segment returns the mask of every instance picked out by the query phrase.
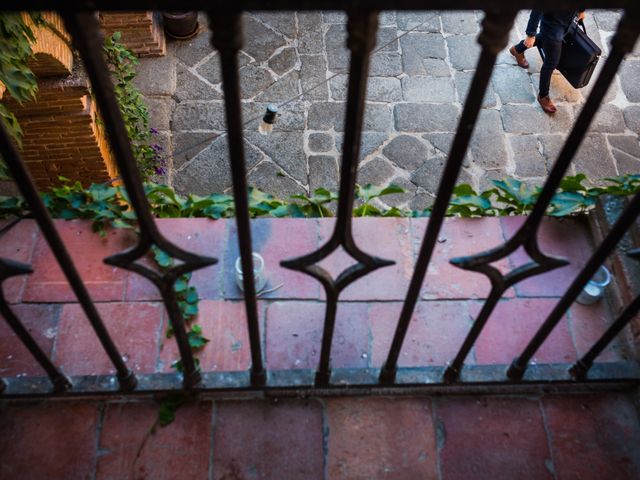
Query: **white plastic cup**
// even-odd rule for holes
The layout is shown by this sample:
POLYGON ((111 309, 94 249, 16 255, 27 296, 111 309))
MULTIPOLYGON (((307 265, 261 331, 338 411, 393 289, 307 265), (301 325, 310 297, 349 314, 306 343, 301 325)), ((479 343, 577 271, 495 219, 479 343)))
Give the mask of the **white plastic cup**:
MULTIPOLYGON (((253 251, 252 255, 253 259, 253 267, 255 291, 258 293, 263 290, 266 284, 265 268, 265 263, 263 257, 259 254, 253 251)), ((241 263, 241 257, 237 257, 235 264, 235 272, 236 284, 241 291, 244 291, 243 274, 241 263)))
POLYGON ((576 301, 581 304, 586 305, 592 304, 597 302, 604 296, 604 288, 611 282, 611 275, 607 268, 601 265, 596 273, 585 286, 577 298, 576 301))

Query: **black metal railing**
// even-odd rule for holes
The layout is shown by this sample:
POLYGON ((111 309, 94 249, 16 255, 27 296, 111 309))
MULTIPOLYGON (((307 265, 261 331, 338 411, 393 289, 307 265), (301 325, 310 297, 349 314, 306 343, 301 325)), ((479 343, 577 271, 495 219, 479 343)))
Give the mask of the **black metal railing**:
MULTIPOLYGON (((529 365, 530 360, 640 213, 640 193, 636 195, 529 343, 507 370, 506 366, 465 366, 465 360, 505 290, 521 281, 568 264, 566 260, 545 255, 538 245, 538 231, 543 217, 624 58, 633 47, 640 31, 640 9, 636 0, 598 1, 523 1, 516 5, 505 0, 490 3, 455 0, 430 2, 377 0, 359 1, 288 0, 264 2, 238 0, 234 3, 198 0, 97 0, 72 2, 60 12, 87 71, 121 175, 139 223, 138 244, 103 261, 139 274, 153 282, 160 292, 174 331, 185 373, 133 375, 112 340, 8 133, 0 127, 0 152, 65 275, 116 370, 116 375, 66 377, 47 357, 20 322, 0 290, 0 313, 50 378, 11 378, 0 381, 4 398, 59 394, 151 393, 170 390, 217 391, 265 390, 362 391, 414 391, 420 389, 511 388, 517 385, 553 385, 637 384, 640 378, 636 363, 594 364, 594 360, 640 310, 640 296, 634 299, 592 348, 574 365, 529 365), (216 259, 189 253, 162 236, 151 214, 101 49, 100 27, 93 9, 111 10, 120 8, 174 10, 187 8, 208 10, 212 31, 212 45, 220 53, 238 235, 252 362, 250 372, 198 372, 188 341, 185 324, 173 289, 178 276, 216 263, 216 259), (253 269, 251 232, 248 205, 237 56, 242 46, 241 15, 242 10, 342 9, 348 11, 348 45, 351 55, 337 222, 328 241, 317 250, 299 258, 282 261, 282 266, 311 275, 323 285, 327 301, 318 370, 266 371, 263 360, 253 269), (519 230, 502 245, 480 254, 450 260, 460 268, 484 273, 491 282, 491 291, 457 355, 447 367, 398 368, 398 360, 418 298, 493 70, 498 53, 504 49, 519 8, 570 8, 579 6, 625 9, 603 68, 552 169, 533 210, 519 230), (352 235, 352 213, 370 55, 376 38, 378 9, 426 9, 485 9, 485 15, 478 40, 482 49, 447 162, 386 361, 381 369, 331 369, 331 348, 340 292, 358 279, 393 262, 371 256, 358 247, 352 235), (341 247, 357 262, 334 278, 317 263, 341 247), (139 262, 155 245, 180 262, 160 274, 139 262), (490 264, 523 247, 531 261, 504 275, 490 264)), ((30 273, 30 266, 0 258, 0 285, 9 277, 30 273)), ((60 8, 56 1, 24 0, 14 8, 44 10, 60 8)), ((638 250, 629 254, 640 258, 638 250)))

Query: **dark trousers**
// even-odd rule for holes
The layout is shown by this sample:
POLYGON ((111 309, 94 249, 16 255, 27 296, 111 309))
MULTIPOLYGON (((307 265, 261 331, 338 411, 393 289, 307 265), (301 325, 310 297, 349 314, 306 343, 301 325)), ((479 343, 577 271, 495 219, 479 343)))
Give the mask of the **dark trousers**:
MULTIPOLYGON (((549 95, 549 91, 551 76, 556 67, 558 66, 562 50, 562 42, 550 40, 539 35, 536 35, 535 45, 539 45, 544 50, 545 58, 541 69, 540 76, 539 93, 540 97, 545 97, 549 95)), ((515 46, 516 53, 522 54, 527 48, 524 44, 524 40, 515 46)))

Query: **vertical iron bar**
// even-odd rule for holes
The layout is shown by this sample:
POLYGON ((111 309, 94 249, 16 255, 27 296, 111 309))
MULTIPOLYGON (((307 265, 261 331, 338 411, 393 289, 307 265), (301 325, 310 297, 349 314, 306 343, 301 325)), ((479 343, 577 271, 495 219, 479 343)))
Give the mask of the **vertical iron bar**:
POLYGON ((487 11, 483 23, 483 29, 477 40, 483 46, 477 68, 471 84, 446 166, 443 172, 435 201, 413 274, 386 362, 382 368, 380 376, 380 383, 394 383, 396 374, 398 358, 409 326, 441 227, 465 156, 472 133, 482 106, 485 92, 491 77, 497 55, 507 44, 509 32, 513 24, 517 10, 487 11))
POLYGON ((604 350, 609 344, 625 327, 635 316, 640 310, 640 294, 628 305, 622 313, 598 340, 586 354, 571 367, 570 372, 573 377, 580 380, 585 378, 594 361, 604 350))
POLYGON ((232 176, 240 257, 243 273, 243 283, 252 361, 251 374, 251 383, 255 386, 265 385, 266 379, 266 372, 263 366, 253 267, 252 246, 245 162, 242 116, 237 55, 242 45, 242 18, 240 14, 221 14, 217 12, 210 12, 209 17, 212 30, 212 45, 219 51, 222 73, 226 118, 229 142, 230 164, 232 176))
MULTIPOLYGON (((111 264, 124 267, 142 274, 148 273, 142 268, 135 268, 134 261, 147 253, 154 242, 163 250, 173 256, 177 257, 193 269, 216 262, 187 252, 173 245, 160 234, 151 213, 144 189, 115 94, 111 76, 102 54, 103 47, 99 24, 95 12, 81 12, 77 13, 61 12, 65 25, 71 35, 75 46, 79 52, 88 75, 103 119, 120 173, 135 212, 139 227, 139 243, 130 250, 107 259, 111 264)), ((167 288, 173 288, 174 276, 161 280, 146 274, 149 279, 154 280, 160 291, 172 324, 181 355, 184 373, 184 386, 189 389, 200 382, 201 378, 188 342, 184 319, 176 303, 167 292, 167 288)))
POLYGON ((521 379, 525 372, 529 361, 549 335, 578 296, 583 288, 600 267, 631 225, 640 214, 640 193, 637 193, 623 212, 610 231, 573 282, 545 321, 528 344, 520 356, 513 361, 507 372, 508 377, 512 379, 521 379))
POLYGON ((22 161, 14 143, 9 136, 4 126, 0 124, 0 152, 7 165, 16 184, 29 205, 37 223, 59 264, 93 328, 108 356, 116 369, 121 388, 127 390, 135 389, 136 381, 133 371, 129 370, 107 330, 66 248, 59 235, 47 210, 34 185, 30 175, 22 161))
MULTIPOLYGON (((378 11, 367 11, 363 12, 348 12, 348 29, 347 46, 351 53, 347 103, 345 117, 345 132, 343 142, 343 155, 342 159, 338 211, 333 235, 334 241, 344 244, 346 250, 354 254, 357 260, 366 261, 366 257, 361 258, 353 240, 351 219, 354 201, 357 171, 365 104, 370 54, 374 46, 378 24, 378 11)), ((338 288, 325 289, 327 305, 324 324, 319 365, 315 379, 316 385, 328 385, 331 374, 330 357, 337 310, 337 306, 340 290, 347 285, 338 281, 338 288)))

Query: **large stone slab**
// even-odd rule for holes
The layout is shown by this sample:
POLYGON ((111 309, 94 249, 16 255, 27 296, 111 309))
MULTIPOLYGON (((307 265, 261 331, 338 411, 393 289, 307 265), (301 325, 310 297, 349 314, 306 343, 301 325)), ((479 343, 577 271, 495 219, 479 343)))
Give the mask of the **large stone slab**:
POLYGON ((494 69, 491 82, 494 89, 499 96, 502 103, 521 103, 530 104, 536 100, 531 82, 531 78, 528 72, 517 66, 499 66, 494 69))
POLYGON ((417 32, 413 32, 403 36, 400 40, 402 55, 403 72, 409 75, 428 75, 429 73, 425 64, 425 60, 444 60, 446 56, 445 42, 442 36, 438 34, 434 34, 417 32))
POLYGON ((176 90, 174 96, 178 101, 193 100, 217 100, 222 99, 222 94, 214 86, 204 79, 199 77, 188 69, 183 65, 179 63, 176 68, 176 90))
POLYGON ((443 31, 446 34, 460 35, 461 34, 473 34, 479 32, 478 19, 474 12, 460 11, 447 11, 441 13, 440 18, 442 23, 443 31))
POLYGON ((224 107, 222 102, 199 103, 183 102, 177 105, 174 111, 172 122, 172 129, 176 131, 201 130, 215 130, 217 131, 226 130, 226 125, 224 107))
POLYGON ((310 193, 319 188, 325 188, 332 191, 337 191, 339 178, 336 159, 334 156, 326 155, 313 155, 309 157, 309 188, 310 193))
POLYGON ((263 62, 269 59, 278 48, 285 46, 287 42, 283 36, 276 33, 251 16, 245 14, 244 19, 244 37, 246 40, 242 50, 258 62, 263 62))
POLYGON ((423 12, 415 11, 398 11, 396 20, 397 22, 398 29, 404 31, 413 30, 425 32, 440 33, 441 31, 441 27, 439 15, 440 12, 434 11, 427 11, 423 12))
POLYGON ((542 143, 536 135, 523 135, 521 136, 514 136, 510 138, 511 148, 514 154, 515 170, 515 175, 522 178, 533 177, 541 177, 547 174, 545 158, 543 154, 543 148, 542 143))
POLYGON ((619 76, 622 89, 628 100, 636 103, 640 102, 640 59, 630 59, 625 61, 624 61, 620 69, 619 76))
POLYGON ((258 165, 248 176, 248 184, 257 188, 262 191, 273 195, 278 198, 287 199, 292 195, 306 193, 304 188, 283 173, 282 169, 275 164, 267 160, 258 165))
POLYGON ((451 65, 457 70, 471 70, 476 68, 478 57, 479 57, 480 49, 475 35, 456 35, 445 38, 448 48, 451 65))
POLYGON ((587 174, 589 179, 597 184, 602 179, 606 177, 616 176, 618 174, 612 157, 607 146, 605 136, 601 134, 589 134, 583 140, 573 162, 577 173, 583 173, 587 174))
POLYGON ((256 131, 245 132, 245 138, 253 145, 258 148, 275 163, 278 165, 294 178, 304 184, 307 184, 307 179, 306 156, 304 150, 304 134, 301 132, 288 132, 274 131, 269 135, 263 135, 256 131))
POLYGON ((395 122, 396 130, 404 132, 453 132, 456 128, 459 116, 459 111, 454 105, 446 104, 422 104, 408 103, 406 104, 399 104, 394 107, 395 122))
MULTIPOLYGON (((455 87, 459 101, 464 104, 467 99, 469 89, 476 71, 455 71, 454 76, 455 87)), ((496 95, 493 87, 491 83, 489 83, 483 99, 483 107, 488 108, 495 107, 497 103, 496 95)))
POLYGON ((301 54, 320 54, 323 50, 322 15, 320 12, 297 12, 298 24, 298 52, 301 54))
MULTIPOLYGON (((209 147, 202 151, 176 171, 173 178, 173 184, 176 190, 181 193, 194 193, 200 195, 208 195, 212 193, 220 193, 231 187, 231 178, 227 136, 222 136, 211 143, 209 147)), ((250 168, 263 158, 262 154, 245 142, 245 161, 248 169, 250 168)))
POLYGON ((430 158, 436 155, 436 151, 432 146, 422 141, 415 137, 407 135, 400 135, 387 144, 383 150, 383 154, 391 161, 399 167, 409 171, 413 171, 421 166, 430 158))
POLYGON ((402 79, 402 89, 404 100, 411 102, 440 103, 450 103, 455 97, 453 83, 450 77, 427 77, 407 76, 402 79))
POLYGON ((295 49, 291 47, 283 49, 278 53, 271 57, 268 63, 269 67, 278 75, 282 75, 286 73, 290 70, 296 66, 297 57, 295 49))
POLYGON ((360 167, 357 182, 362 185, 371 184, 379 186, 386 185, 388 184, 390 179, 394 174, 395 170, 392 164, 386 160, 380 157, 376 157, 360 167))
POLYGON ((304 99, 309 100, 328 100, 328 86, 325 82, 325 78, 327 69, 327 65, 323 55, 300 55, 301 64, 299 77, 300 79, 302 91, 305 92, 304 99))
POLYGON ((606 104, 601 106, 591 124, 590 131, 605 133, 623 133, 625 129, 625 124, 622 111, 617 106, 610 104, 606 104))
POLYGON ((625 108, 623 113, 625 121, 627 128, 638 135, 640 135, 640 105, 632 105, 625 108))

